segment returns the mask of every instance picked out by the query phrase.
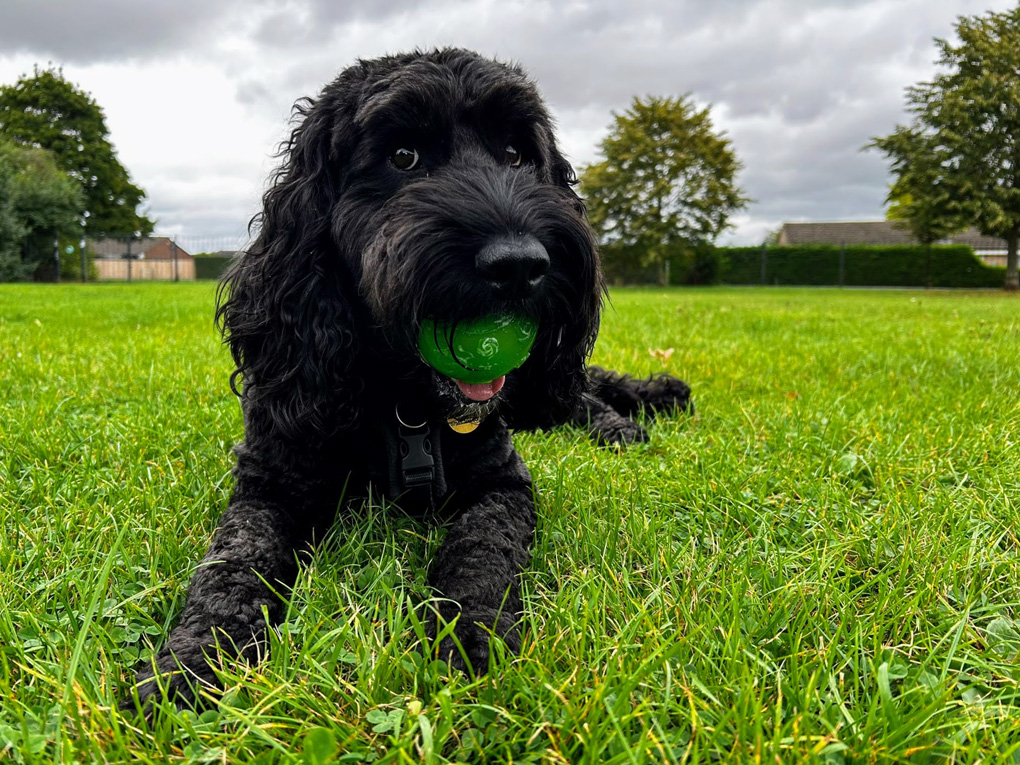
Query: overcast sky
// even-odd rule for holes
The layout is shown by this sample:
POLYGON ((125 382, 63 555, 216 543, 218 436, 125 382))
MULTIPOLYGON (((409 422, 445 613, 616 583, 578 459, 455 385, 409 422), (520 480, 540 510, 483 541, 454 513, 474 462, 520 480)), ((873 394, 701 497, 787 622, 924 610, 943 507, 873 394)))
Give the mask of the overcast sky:
POLYGON ((243 242, 295 99, 318 92, 338 71, 358 59, 420 47, 456 45, 522 64, 536 79, 558 121, 561 145, 576 167, 594 160, 614 112, 624 111, 635 95, 691 95, 711 108, 715 126, 728 134, 744 167, 739 181, 754 202, 722 240, 753 245, 784 221, 881 219, 889 173, 883 156, 862 146, 904 120, 904 88, 934 73, 934 37, 952 36, 955 17, 1016 7, 1013 0, 379 0, 0 0, 0 83, 12 83, 35 65, 55 64, 102 105, 115 147, 133 179, 145 189, 158 233, 176 235, 193 249, 217 249, 243 242))

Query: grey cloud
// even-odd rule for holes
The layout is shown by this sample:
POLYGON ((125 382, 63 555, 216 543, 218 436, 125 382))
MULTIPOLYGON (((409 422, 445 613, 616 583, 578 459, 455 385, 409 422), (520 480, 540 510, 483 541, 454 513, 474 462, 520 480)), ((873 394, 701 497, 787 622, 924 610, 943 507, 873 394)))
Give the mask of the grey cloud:
MULTIPOLYGON (((226 174, 222 176, 213 171, 207 175, 220 179, 214 188, 209 188, 204 184, 183 185, 170 173, 152 176, 147 182, 147 187, 163 189, 161 193, 150 201, 150 213, 157 219, 159 231, 178 233, 190 238, 223 239, 223 248, 230 247, 228 240, 244 240, 247 225, 257 208, 258 193, 247 178, 226 174)), ((217 245, 211 249, 221 248, 217 245)))
POLYGON ((249 80, 238 82, 236 90, 236 98, 238 102, 247 105, 252 105, 264 103, 268 103, 275 104, 276 99, 269 87, 261 81, 249 80))
POLYGON ((9 0, 0 4, 0 51, 7 54, 22 52, 51 57, 59 63, 108 62, 133 58, 144 58, 193 49, 205 43, 218 24, 237 4, 237 0, 180 0, 152 3, 135 0, 113 0, 62 2, 51 0, 9 0))
MULTIPOLYGON (((302 46, 324 42, 330 39, 338 27, 355 22, 382 23, 389 19, 412 14, 424 5, 417 0, 357 0, 353 2, 335 2, 331 0, 307 0, 303 2, 288 2, 262 21, 255 34, 255 39, 261 43, 278 47, 302 46)), ((447 7, 451 10, 468 10, 477 0, 431 0, 429 8, 447 7)))

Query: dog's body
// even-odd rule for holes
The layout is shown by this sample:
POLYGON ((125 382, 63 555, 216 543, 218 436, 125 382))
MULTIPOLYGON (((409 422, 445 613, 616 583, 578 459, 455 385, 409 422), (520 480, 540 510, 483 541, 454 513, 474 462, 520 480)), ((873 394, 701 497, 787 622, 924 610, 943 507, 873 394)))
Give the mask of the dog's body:
POLYGON ((245 441, 237 447, 234 493, 207 554, 193 577, 182 618, 151 667, 139 674, 140 699, 159 693, 154 674, 179 703, 193 702, 196 686, 217 686, 208 656, 218 649, 254 655, 269 621, 280 620, 283 606, 274 591, 289 588, 296 575, 296 553, 334 522, 340 500, 351 509, 376 486, 409 513, 435 516, 451 525, 429 573, 442 618, 453 620, 463 656, 449 639, 439 649, 456 665, 487 669, 490 632, 518 650, 521 605, 517 579, 527 560, 536 520, 531 478, 511 441, 510 430, 577 422, 607 444, 644 440, 647 435, 631 418, 637 408, 687 407, 688 388, 673 377, 640 382, 596 370, 593 397, 585 362, 596 336, 603 286, 593 236, 572 186, 573 172, 555 146, 551 122, 534 86, 520 70, 459 50, 443 50, 360 62, 298 108, 301 119, 284 149, 286 160, 265 197, 257 238, 226 279, 219 312, 235 360, 245 418, 245 441), (500 314, 524 315, 537 321, 538 334, 528 360, 504 378, 474 387, 445 378, 422 362, 415 341, 425 317, 453 322, 500 314))

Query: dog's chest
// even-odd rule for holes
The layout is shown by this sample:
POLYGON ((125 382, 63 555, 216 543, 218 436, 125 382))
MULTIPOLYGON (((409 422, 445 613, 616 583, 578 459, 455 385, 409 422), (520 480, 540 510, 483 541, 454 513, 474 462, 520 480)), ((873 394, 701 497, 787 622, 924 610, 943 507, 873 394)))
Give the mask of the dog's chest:
POLYGON ((412 516, 445 515, 449 500, 480 471, 484 471, 494 456, 512 449, 507 432, 497 416, 484 423, 476 431, 468 434, 455 432, 445 421, 418 423, 395 422, 373 427, 367 431, 358 447, 364 474, 375 496, 380 494, 412 516))

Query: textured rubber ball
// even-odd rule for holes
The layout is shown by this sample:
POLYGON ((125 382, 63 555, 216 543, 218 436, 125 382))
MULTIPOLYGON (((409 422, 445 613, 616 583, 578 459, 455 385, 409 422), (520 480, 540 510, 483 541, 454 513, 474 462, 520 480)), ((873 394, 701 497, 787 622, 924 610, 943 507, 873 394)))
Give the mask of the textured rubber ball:
POLYGON ((419 336, 419 350, 425 362, 442 374, 452 379, 468 383, 483 383, 492 381, 521 366, 528 357, 537 333, 537 322, 527 317, 504 315, 459 322, 455 324, 429 318, 423 320, 419 336))

